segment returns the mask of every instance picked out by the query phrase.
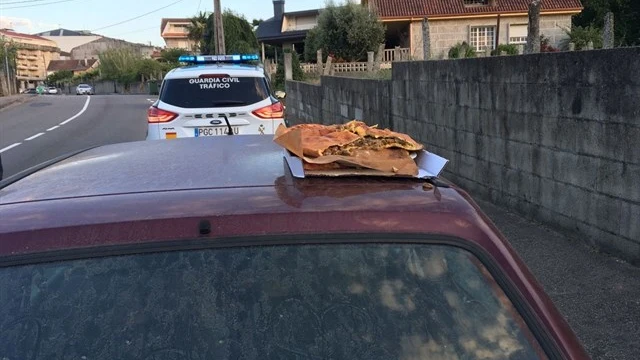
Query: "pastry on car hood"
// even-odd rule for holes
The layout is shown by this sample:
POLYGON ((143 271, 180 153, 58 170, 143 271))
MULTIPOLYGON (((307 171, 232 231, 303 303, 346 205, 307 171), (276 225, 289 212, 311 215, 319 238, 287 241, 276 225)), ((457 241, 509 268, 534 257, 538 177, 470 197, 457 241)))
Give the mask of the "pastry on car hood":
POLYGON ((340 175, 359 174, 417 176, 418 168, 410 153, 424 149, 423 145, 416 142, 410 136, 385 129, 372 128, 359 120, 340 125, 302 124, 287 128, 283 125, 279 126, 274 137, 274 141, 303 160, 303 169, 308 173, 339 176, 340 175))
POLYGON ((364 122, 354 121, 341 125, 302 124, 276 131, 276 139, 291 132, 300 132, 300 143, 304 156, 317 157, 331 155, 351 156, 355 150, 379 150, 389 148, 404 149, 408 151, 418 151, 424 148, 422 144, 418 143, 408 135, 385 129, 380 129, 368 126, 364 122))

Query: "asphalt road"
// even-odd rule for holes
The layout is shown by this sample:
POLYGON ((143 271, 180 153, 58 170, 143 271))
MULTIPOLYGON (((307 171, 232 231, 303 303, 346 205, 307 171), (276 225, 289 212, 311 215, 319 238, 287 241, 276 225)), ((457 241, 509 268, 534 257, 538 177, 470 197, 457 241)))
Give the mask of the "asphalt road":
POLYGON ((24 104, 13 106, 0 110, 0 147, 5 177, 9 176, 45 161, 64 154, 92 146, 145 139, 147 130, 146 110, 150 104, 150 96, 128 95, 106 95, 80 96, 51 95, 40 96, 24 104))
MULTIPOLYGON (((635 360, 640 358, 640 268, 632 266, 620 260, 594 251, 586 246, 584 241, 571 238, 484 201, 477 201, 480 205, 512 243, 525 262, 531 269, 575 331, 593 359, 635 360)), ((149 96, 131 96, 106 95, 89 97, 83 96, 42 96, 23 104, 0 110, 0 149, 7 176, 62 154, 92 146, 120 142, 143 140, 146 134, 145 110, 150 105, 149 96)))

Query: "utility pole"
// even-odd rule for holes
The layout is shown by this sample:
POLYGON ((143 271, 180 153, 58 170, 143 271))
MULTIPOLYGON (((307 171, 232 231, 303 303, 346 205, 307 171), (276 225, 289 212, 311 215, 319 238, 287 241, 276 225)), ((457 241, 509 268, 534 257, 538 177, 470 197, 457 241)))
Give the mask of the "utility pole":
POLYGON ((215 46, 216 54, 222 55, 226 54, 225 46, 224 33, 222 11, 221 4, 220 0, 214 0, 214 20, 215 42, 215 46))

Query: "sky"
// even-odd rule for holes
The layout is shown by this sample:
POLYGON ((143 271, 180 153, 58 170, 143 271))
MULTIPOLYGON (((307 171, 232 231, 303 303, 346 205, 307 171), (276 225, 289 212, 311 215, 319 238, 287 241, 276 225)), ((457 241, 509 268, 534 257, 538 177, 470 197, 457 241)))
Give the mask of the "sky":
MULTIPOLYGON (((190 17, 201 11, 213 11, 213 0, 49 0, 0 0, 0 28, 11 28, 18 32, 31 34, 61 28, 73 30, 90 30, 101 35, 127 40, 132 42, 165 46, 164 42, 160 35, 161 18, 174 17, 190 17)), ((221 0, 222 7, 242 14, 250 21, 255 18, 266 19, 273 16, 272 0, 221 0)), ((297 11, 324 7, 326 0, 285 0, 285 11, 297 11)))

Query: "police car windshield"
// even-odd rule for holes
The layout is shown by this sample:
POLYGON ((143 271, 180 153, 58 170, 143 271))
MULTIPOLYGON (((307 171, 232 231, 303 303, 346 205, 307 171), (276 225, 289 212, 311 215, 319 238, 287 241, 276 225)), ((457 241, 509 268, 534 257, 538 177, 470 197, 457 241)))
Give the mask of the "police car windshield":
POLYGON ((213 75, 210 77, 203 77, 168 79, 164 81, 159 98, 162 102, 179 107, 188 108, 229 107, 244 106, 256 103, 266 99, 270 97, 269 89, 265 79, 261 77, 217 76, 213 75))

